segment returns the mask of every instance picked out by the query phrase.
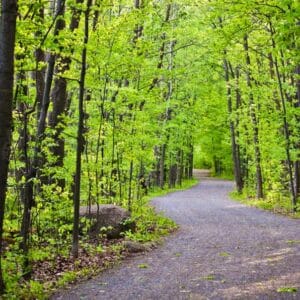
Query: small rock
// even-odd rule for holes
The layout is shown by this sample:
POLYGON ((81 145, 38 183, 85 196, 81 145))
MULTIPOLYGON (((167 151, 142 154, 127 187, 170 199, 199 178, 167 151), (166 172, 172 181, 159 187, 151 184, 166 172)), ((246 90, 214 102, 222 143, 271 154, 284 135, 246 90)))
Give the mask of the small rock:
POLYGON ((147 245, 132 241, 126 240, 123 243, 124 248, 129 252, 132 253, 137 253, 149 251, 152 248, 147 245))

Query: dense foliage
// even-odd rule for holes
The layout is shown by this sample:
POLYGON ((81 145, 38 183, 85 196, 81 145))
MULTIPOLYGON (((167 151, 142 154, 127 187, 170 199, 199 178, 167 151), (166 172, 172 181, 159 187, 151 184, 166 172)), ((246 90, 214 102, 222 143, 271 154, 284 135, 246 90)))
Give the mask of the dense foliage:
MULTIPOLYGON (((299 32, 300 4, 292 0, 225 1, 219 0, 172 1, 168 0, 75 0, 37 1, 19 0, 16 30, 13 111, 13 128, 6 197, 0 199, 5 208, 2 255, 5 281, 24 279, 30 279, 32 261, 36 260, 41 246, 61 254, 72 246, 72 256, 77 257, 80 243, 85 240, 84 234, 79 235, 79 206, 100 203, 113 203, 123 206, 137 214, 145 204, 144 197, 154 187, 173 187, 192 175, 193 166, 211 168, 218 175, 234 175, 238 191, 252 197, 269 199, 289 210, 297 210, 297 197, 300 193, 300 79, 299 32)), ((4 8, 7 1, 2 1, 1 20, 5 15, 4 8)), ((1 34, 0 43, 6 38, 1 34)))

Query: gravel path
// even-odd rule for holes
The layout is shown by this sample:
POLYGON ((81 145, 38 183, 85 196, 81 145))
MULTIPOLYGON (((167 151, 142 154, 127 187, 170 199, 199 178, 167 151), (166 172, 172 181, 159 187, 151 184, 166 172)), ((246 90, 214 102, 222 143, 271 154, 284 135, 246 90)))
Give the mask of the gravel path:
POLYGON ((233 183, 229 181, 204 179, 201 183, 191 189, 170 194, 153 200, 153 204, 180 225, 180 229, 166 239, 164 245, 146 254, 125 261, 120 266, 107 271, 96 278, 75 286, 71 290, 52 299, 104 299, 128 300, 147 299, 258 299, 300 299, 300 220, 294 220, 245 206, 229 200, 227 193, 233 189, 233 183), (278 288, 293 287, 299 288, 296 293, 277 292, 278 288), (145 268, 141 268, 142 263, 145 268))

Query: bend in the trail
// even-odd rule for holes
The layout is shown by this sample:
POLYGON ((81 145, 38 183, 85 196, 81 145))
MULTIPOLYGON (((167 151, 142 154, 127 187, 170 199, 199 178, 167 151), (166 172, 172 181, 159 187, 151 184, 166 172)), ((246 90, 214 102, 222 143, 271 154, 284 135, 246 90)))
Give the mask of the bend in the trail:
POLYGON ((228 194, 233 188, 233 183, 228 181, 205 178, 196 186, 188 190, 174 193, 153 199, 153 204, 158 209, 174 220, 180 225, 180 229, 166 239, 164 245, 147 254, 123 262, 119 267, 106 271, 98 277, 73 287, 70 291, 54 296, 53 299, 114 299, 118 300, 153 299, 300 299, 300 220, 295 220, 254 209, 232 201, 228 198, 228 194), (297 288, 297 292, 290 293, 283 292, 292 287, 297 288))

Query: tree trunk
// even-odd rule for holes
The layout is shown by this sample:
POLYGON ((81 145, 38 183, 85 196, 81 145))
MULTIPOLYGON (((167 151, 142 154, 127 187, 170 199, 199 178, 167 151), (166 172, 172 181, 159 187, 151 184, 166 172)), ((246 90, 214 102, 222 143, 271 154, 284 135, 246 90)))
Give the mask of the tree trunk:
MULTIPOLYGON (((288 167, 288 173, 290 184, 291 198, 292 206, 294 211, 296 210, 296 206, 297 198, 295 190, 293 174, 293 166, 291 158, 291 141, 290 137, 289 126, 287 118, 286 99, 286 97, 284 91, 282 78, 280 72, 277 58, 275 56, 274 61, 275 70, 279 88, 279 92, 281 101, 281 105, 283 114, 283 123, 284 135, 286 143, 285 148, 288 167)), ((276 46, 275 41, 273 37, 274 33, 273 28, 271 22, 270 24, 271 34, 272 46, 274 50, 276 50, 276 46)))
MULTIPOLYGON (((33 74, 35 80, 36 100, 35 98, 37 105, 37 121, 39 120, 44 91, 45 85, 45 67, 41 68, 40 69, 39 63, 44 62, 45 62, 45 54, 41 47, 35 50, 35 64, 36 64, 34 73, 33 74)), ((44 18, 44 7, 42 6, 39 10, 38 14, 39 18, 43 20, 44 18)), ((43 33, 41 29, 40 29, 36 32, 35 36, 38 38, 41 38, 43 33)))
POLYGON ((162 190, 164 188, 165 180, 165 162, 166 146, 164 143, 162 146, 161 144, 160 151, 159 168, 159 186, 162 190))
POLYGON ((12 125, 13 94, 14 58, 14 51, 16 27, 17 7, 17 0, 2 0, 0 31, 0 60, 1 58, 0 67, 0 294, 2 294, 4 290, 4 283, 2 273, 1 256, 2 258, 2 241, 3 229, 4 213, 7 184, 8 169, 10 154, 11 143, 12 125))
MULTIPOLYGON (((245 163, 245 159, 242 158, 241 151, 245 151, 245 149, 241 149, 241 145, 238 143, 236 143, 236 151, 237 155, 238 163, 240 167, 240 180, 241 180, 240 184, 243 190, 245 182, 245 176, 247 173, 247 163, 245 163)), ((235 110, 237 110, 241 107, 242 101, 241 93, 239 84, 240 76, 240 70, 238 66, 235 70, 235 76, 236 80, 235 87, 235 99, 236 97, 235 106, 235 110)), ((240 134, 238 129, 240 123, 239 116, 237 116, 237 118, 235 122, 235 136, 237 141, 239 138, 239 134, 240 134)))
MULTIPOLYGON (((300 198, 300 155, 299 153, 296 161, 295 164, 295 189, 297 199, 299 196, 300 198)), ((295 105, 298 109, 299 111, 300 107, 300 65, 298 65, 295 72, 298 77, 297 76, 296 83, 296 101, 295 105)), ((297 148, 300 149, 300 140, 297 145, 297 148)), ((298 116, 298 120, 300 124, 300 119, 298 116)))
POLYGON ((84 145, 84 138, 83 134, 84 128, 84 106, 83 108, 85 85, 85 80, 87 64, 87 49, 86 47, 88 42, 89 34, 89 17, 90 9, 92 4, 92 0, 87 0, 87 5, 85 13, 84 28, 84 36, 83 45, 84 47, 82 51, 81 62, 81 70, 80 79, 79 94, 78 109, 79 111, 77 135, 76 161, 75 182, 73 200, 74 208, 73 231, 72 254, 74 258, 78 258, 79 242, 79 216, 80 202, 80 198, 81 170, 81 156, 83 151, 84 145))
MULTIPOLYGON (((67 104, 67 79, 60 75, 58 75, 54 82, 54 86, 52 90, 51 95, 53 107, 52 111, 49 117, 49 126, 55 131, 53 138, 56 145, 51 148, 53 154, 57 159, 55 165, 59 167, 63 166, 64 152, 64 139, 60 136, 64 128, 56 126, 61 122, 61 119, 66 110, 67 104)), ((79 25, 80 14, 80 10, 74 8, 72 15, 71 22, 69 28, 72 33, 79 25)), ((69 70, 71 63, 70 57, 62 57, 61 60, 62 70, 60 71, 62 74, 68 70, 69 70)), ((58 185, 64 188, 65 183, 66 182, 62 179, 58 181, 58 185)), ((61 30, 65 28, 65 23, 61 21, 61 30)), ((77 0, 75 4, 79 4, 83 3, 83 0, 77 0)), ((74 49, 71 49, 71 54, 73 53, 74 49)), ((58 72, 56 69, 56 73, 58 72)))
MULTIPOLYGON (((21 227, 21 234, 22 240, 20 244, 20 248, 22 249, 25 256, 24 263, 23 267, 24 269, 23 273, 25 278, 30 278, 31 274, 27 258, 28 250, 29 232, 31 220, 31 210, 34 203, 34 188, 33 179, 36 178, 38 169, 41 163, 40 153, 42 140, 43 140, 46 127, 46 118, 50 102, 50 93, 53 76, 54 67, 55 61, 55 55, 51 54, 49 58, 44 90, 41 106, 41 110, 39 116, 37 127, 36 140, 34 151, 33 160, 29 171, 26 177, 25 187, 24 192, 24 205, 22 222, 21 227)), ((57 9, 55 18, 63 14, 64 10, 64 0, 59 0, 57 4, 57 9)), ((55 25, 54 31, 54 35, 58 35, 59 31, 61 27, 61 21, 62 20, 58 19, 55 25)))
POLYGON ((174 188, 176 184, 177 174, 178 170, 177 169, 177 164, 171 164, 169 167, 169 188, 174 188))
POLYGON ((131 159, 129 169, 129 174, 128 191, 128 210, 131 211, 132 209, 132 189, 133 173, 133 162, 131 159))
POLYGON ((176 182, 180 187, 182 184, 183 168, 184 168, 183 159, 184 153, 182 149, 180 150, 178 150, 177 157, 177 167, 176 182))
POLYGON ((249 99, 250 111, 250 115, 253 127, 253 139, 255 156, 256 174, 256 197, 258 198, 262 198, 264 197, 263 190, 263 182, 261 166, 261 154, 260 150, 259 139, 258 120, 256 115, 254 99, 252 91, 252 81, 250 67, 251 67, 251 63, 249 54, 248 37, 246 34, 244 37, 244 45, 246 64, 248 69, 246 74, 247 78, 247 86, 249 87, 250 91, 249 99))
POLYGON ((241 193, 243 188, 243 181, 241 171, 240 156, 239 158, 238 147, 236 141, 236 133, 235 124, 232 118, 233 109, 232 104, 232 88, 230 82, 229 62, 225 59, 224 60, 224 64, 225 78, 227 85, 227 96, 228 108, 229 120, 231 137, 231 141, 232 155, 234 166, 234 174, 235 178, 236 186, 238 193, 241 193))

